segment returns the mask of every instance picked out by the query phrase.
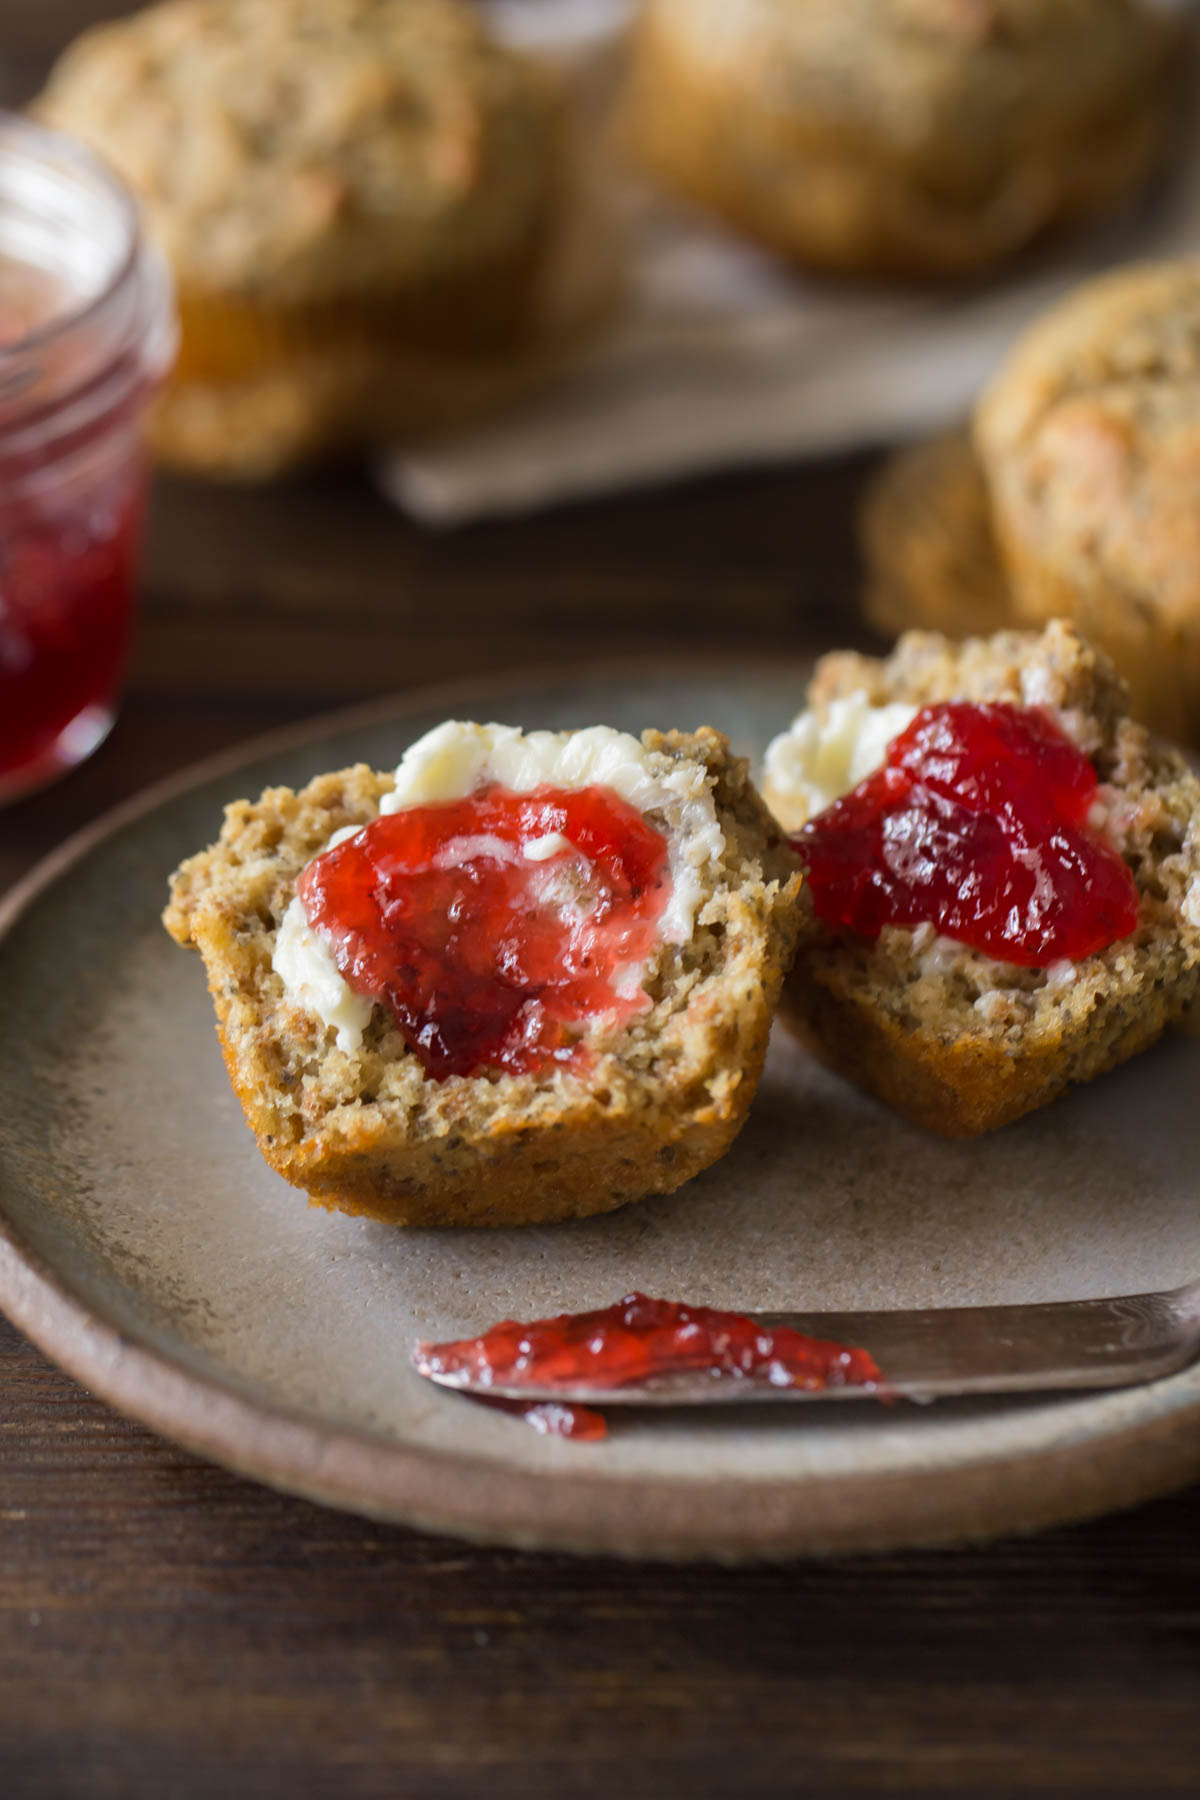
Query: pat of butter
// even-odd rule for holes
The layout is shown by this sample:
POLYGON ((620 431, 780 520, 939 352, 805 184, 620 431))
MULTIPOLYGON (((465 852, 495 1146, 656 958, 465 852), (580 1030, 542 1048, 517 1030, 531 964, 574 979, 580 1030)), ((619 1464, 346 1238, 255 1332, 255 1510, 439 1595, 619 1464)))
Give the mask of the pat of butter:
POLYGON ((523 855, 526 860, 537 862, 547 860, 565 851, 571 851, 573 847, 570 840, 561 833, 550 833, 536 839, 530 840, 523 845, 523 855))
MULTIPOLYGON (((482 786, 494 783, 518 793, 545 786, 576 790, 595 785, 608 786, 642 815, 650 815, 667 837, 672 890, 658 925, 663 943, 686 943, 692 936, 697 911, 715 883, 726 845, 704 766, 649 750, 636 737, 603 726, 570 733, 524 732, 512 727, 449 721, 426 734, 406 751, 396 771, 394 791, 381 800, 381 814, 465 798, 482 786)), ((299 898, 292 898, 277 931, 272 963, 291 1002, 336 1029, 338 1047, 350 1053, 359 1050, 374 1003, 353 993, 340 974, 326 941, 310 926, 299 898)), ((445 848, 456 864, 483 853, 510 861, 513 848, 490 839, 461 839, 445 848)), ((534 865, 575 847, 561 833, 550 833, 524 844, 523 856, 534 865)), ((644 967, 623 971, 618 991, 626 998, 649 972, 644 967)), ((353 826, 333 835, 327 848, 355 833, 353 826)))
POLYGON ((272 962, 292 1003, 319 1018, 327 1026, 336 1029, 338 1047, 346 1051, 358 1050, 375 1002, 354 992, 341 975, 326 944, 311 927, 298 896, 292 898, 277 932, 272 962))
POLYGON ((788 731, 775 738, 767 749, 764 765, 764 789, 770 804, 786 829, 795 830, 861 782, 884 762, 890 742, 909 726, 919 708, 901 702, 873 705, 864 690, 833 699, 825 709, 801 712, 788 731))

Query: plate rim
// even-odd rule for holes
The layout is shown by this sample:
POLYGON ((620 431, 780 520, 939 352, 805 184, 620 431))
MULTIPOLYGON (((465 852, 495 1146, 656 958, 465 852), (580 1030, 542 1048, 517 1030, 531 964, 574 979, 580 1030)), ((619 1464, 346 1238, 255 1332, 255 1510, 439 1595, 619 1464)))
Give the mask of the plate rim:
MULTIPOLYGON (((1098 1432, 1065 1418, 1049 1444, 1025 1455, 976 1455, 947 1469, 941 1461, 863 1476, 855 1472, 742 1482, 721 1478, 684 1484, 657 1477, 588 1473, 585 1446, 571 1447, 580 1466, 544 1471, 514 1469, 466 1452, 409 1445, 361 1430, 325 1425, 185 1366, 165 1350, 136 1340, 78 1297, 0 1211, 0 1310, 54 1363, 125 1416, 238 1474, 323 1504, 439 1534, 520 1548, 678 1561, 733 1562, 953 1544, 1048 1527, 1136 1504, 1200 1478, 1200 1434, 1184 1430, 1189 1414, 1200 1418, 1200 1388, 1184 1373, 1141 1391, 1158 1396, 1138 1417, 1098 1432)), ((352 704, 261 734, 165 776, 107 811, 47 854, 0 899, 0 942, 8 938, 42 893, 120 831, 200 787, 262 759, 468 698, 526 689, 541 681, 579 681, 579 667, 559 661, 456 679, 352 704)), ((782 672, 787 658, 686 653, 670 661, 671 674, 735 679, 782 672)), ((629 656, 593 660, 582 673, 589 685, 624 673, 646 679, 649 660, 629 656)), ((795 656, 798 682, 813 659, 795 656)))

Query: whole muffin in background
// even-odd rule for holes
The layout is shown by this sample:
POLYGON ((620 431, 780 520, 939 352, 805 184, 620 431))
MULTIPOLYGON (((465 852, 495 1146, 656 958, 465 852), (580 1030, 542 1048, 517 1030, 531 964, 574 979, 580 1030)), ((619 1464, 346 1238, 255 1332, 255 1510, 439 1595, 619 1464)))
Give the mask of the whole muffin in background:
POLYGON ((636 35, 631 94, 632 132, 644 161, 668 184, 792 260, 839 272, 926 277, 965 276, 1011 256, 1047 230, 1104 210, 1138 186, 1156 158, 1168 119, 1165 86, 1175 27, 1138 0, 647 0, 636 35))
POLYGON ((63 55, 35 109, 43 121, 81 137, 110 161, 137 193, 177 279, 182 327, 181 357, 159 421, 159 448, 168 459, 212 474, 266 474, 340 439, 427 428, 451 421, 512 383, 512 361, 540 332, 546 273, 559 230, 562 122, 557 92, 539 65, 493 41, 464 0, 168 0, 165 4, 88 32, 63 55))
POLYGON ((942 632, 955 639, 992 633, 1013 623, 1013 602, 995 543, 987 485, 967 432, 960 428, 901 450, 891 457, 870 485, 860 513, 859 528, 866 573, 864 611, 871 624, 890 637, 915 628, 942 632))
POLYGON ((1064 614, 1109 651, 1133 691, 1136 710, 1168 735, 1200 741, 1200 258, 1117 270, 1075 291, 1027 332, 980 401, 975 418, 975 443, 990 497, 993 527, 1008 578, 1016 617, 1035 623, 1064 614))

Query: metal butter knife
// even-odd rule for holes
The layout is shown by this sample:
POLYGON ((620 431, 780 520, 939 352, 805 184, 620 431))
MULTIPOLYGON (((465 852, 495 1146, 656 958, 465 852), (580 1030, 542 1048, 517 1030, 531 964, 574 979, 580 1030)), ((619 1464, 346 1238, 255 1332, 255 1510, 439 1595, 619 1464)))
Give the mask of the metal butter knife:
POLYGON ((1167 1292, 1068 1302, 906 1311, 744 1314, 765 1330, 786 1326, 813 1337, 869 1351, 883 1375, 881 1385, 831 1385, 816 1389, 776 1387, 757 1380, 690 1371, 614 1387, 585 1383, 504 1385, 418 1367, 431 1381, 457 1391, 532 1403, 544 1400, 599 1406, 724 1404, 901 1397, 924 1401, 953 1396, 1116 1388, 1144 1383, 1178 1372, 1200 1356, 1200 1281, 1167 1292))

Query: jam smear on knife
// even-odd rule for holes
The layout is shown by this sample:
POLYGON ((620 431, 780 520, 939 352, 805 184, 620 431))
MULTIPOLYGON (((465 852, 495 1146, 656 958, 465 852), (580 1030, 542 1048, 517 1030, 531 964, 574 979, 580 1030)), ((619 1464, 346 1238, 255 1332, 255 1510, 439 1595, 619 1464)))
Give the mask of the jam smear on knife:
MULTIPOLYGON (((413 1361, 420 1373, 506 1387, 569 1388, 576 1383, 612 1388, 680 1372, 710 1372, 714 1379, 742 1380, 777 1389, 801 1387, 809 1391, 848 1386, 881 1387, 884 1377, 867 1351, 809 1337, 784 1325, 769 1329, 745 1314, 651 1298, 635 1292, 609 1308, 529 1322, 504 1321, 477 1338, 416 1345, 413 1361)), ((603 1433, 587 1429, 568 1430, 562 1434, 596 1438, 603 1433)), ((503 1401, 510 1410, 526 1410, 519 1397, 503 1401)), ((561 1410, 567 1414, 587 1410, 565 1401, 561 1410)), ((554 1422, 541 1422, 541 1429, 562 1431, 554 1422)))

